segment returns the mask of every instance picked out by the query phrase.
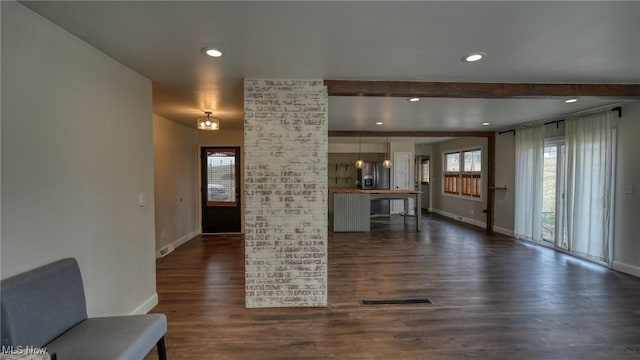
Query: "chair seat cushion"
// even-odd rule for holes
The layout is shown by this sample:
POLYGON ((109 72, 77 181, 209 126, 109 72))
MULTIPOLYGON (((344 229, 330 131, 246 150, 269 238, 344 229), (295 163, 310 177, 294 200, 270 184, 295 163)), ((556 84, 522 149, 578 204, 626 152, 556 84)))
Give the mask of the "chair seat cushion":
POLYGON ((49 343, 45 347, 49 353, 56 353, 58 359, 65 360, 130 360, 143 359, 164 335, 167 329, 167 323, 166 316, 162 314, 148 314, 142 315, 103 317, 89 318, 79 323, 49 343))

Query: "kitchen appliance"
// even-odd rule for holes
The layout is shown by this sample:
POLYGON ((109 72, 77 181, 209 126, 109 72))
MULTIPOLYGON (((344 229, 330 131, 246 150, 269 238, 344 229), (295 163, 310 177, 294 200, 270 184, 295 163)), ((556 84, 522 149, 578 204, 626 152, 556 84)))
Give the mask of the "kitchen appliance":
MULTIPOLYGON (((383 166, 383 163, 364 163, 363 167, 358 170, 357 178, 358 182, 358 188, 369 190, 386 190, 390 189, 390 169, 383 166)), ((390 214, 390 200, 371 200, 371 214, 390 214)))

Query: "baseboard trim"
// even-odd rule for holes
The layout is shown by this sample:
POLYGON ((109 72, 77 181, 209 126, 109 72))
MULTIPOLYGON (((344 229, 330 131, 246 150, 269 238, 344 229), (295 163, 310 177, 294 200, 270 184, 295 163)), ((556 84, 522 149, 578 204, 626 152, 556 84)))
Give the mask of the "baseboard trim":
POLYGON ((195 237, 200 234, 200 230, 196 230, 184 236, 183 236, 171 243, 156 251, 156 258, 160 258, 165 256, 171 253, 177 248, 195 237))
POLYGON ((632 265, 617 261, 613 261, 613 269, 622 272, 638 277, 640 277, 640 267, 632 265))
POLYGON ((510 237, 515 237, 514 231, 512 230, 497 226, 494 225, 494 232, 510 237))
POLYGON ((430 211, 437 214, 454 219, 455 220, 473 225, 478 227, 485 228, 486 228, 486 223, 484 222, 473 219, 463 217, 456 214, 451 213, 437 209, 434 208, 430 210, 430 211))
POLYGON ((158 294, 156 293, 155 292, 153 296, 152 296, 135 309, 131 314, 132 315, 139 315, 146 314, 158 304, 158 294))

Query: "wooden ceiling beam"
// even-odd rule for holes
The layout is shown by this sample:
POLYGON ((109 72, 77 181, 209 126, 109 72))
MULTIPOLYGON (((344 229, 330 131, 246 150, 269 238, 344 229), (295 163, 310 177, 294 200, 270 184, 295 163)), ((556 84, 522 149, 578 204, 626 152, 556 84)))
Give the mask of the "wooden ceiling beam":
POLYGON ((583 83, 492 83, 470 82, 435 82, 413 81, 381 81, 359 80, 324 80, 329 96, 358 96, 381 97, 433 97, 456 98, 558 98, 588 96, 622 98, 640 98, 640 84, 631 83, 623 84, 583 83))

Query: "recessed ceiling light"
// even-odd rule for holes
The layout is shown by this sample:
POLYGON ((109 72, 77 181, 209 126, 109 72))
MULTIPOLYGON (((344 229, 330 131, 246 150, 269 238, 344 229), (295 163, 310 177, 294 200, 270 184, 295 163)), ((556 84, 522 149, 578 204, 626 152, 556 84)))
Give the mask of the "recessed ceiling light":
POLYGON ((572 99, 567 99, 563 102, 568 103, 574 103, 578 101, 578 99, 576 98, 570 98, 572 99))
POLYGON ((488 126, 491 124, 488 122, 484 122, 480 125, 484 126, 488 126))
POLYGON ((207 48, 202 48, 201 51, 203 54, 212 57, 220 57, 222 56, 222 52, 219 50, 214 48, 210 48, 206 47, 207 48))
POLYGON ((379 121, 374 124, 378 125, 383 125, 383 122, 381 121, 379 121))
POLYGON ((410 102, 415 102, 420 101, 420 98, 416 97, 414 97, 406 99, 410 102))
POLYGON ((480 60, 481 60, 487 56, 487 54, 482 52, 473 52, 475 53, 466 54, 466 55, 462 57, 461 61, 466 62, 476 62, 480 60))

